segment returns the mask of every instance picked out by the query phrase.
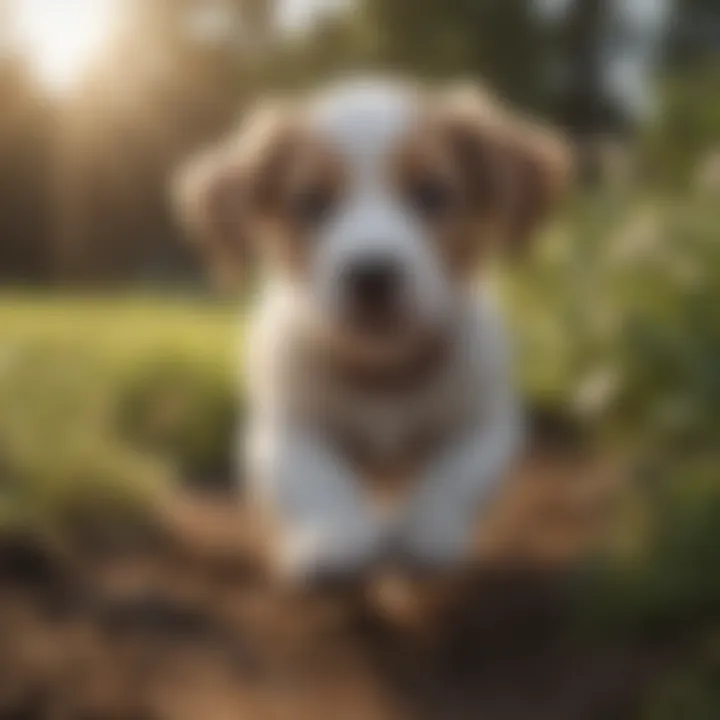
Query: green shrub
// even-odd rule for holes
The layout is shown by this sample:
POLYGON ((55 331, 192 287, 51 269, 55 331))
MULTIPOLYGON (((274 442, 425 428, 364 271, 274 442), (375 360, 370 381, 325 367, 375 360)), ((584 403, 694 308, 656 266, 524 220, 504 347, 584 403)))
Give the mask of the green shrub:
POLYGON ((138 446, 174 459, 183 472, 193 474, 228 473, 232 436, 240 409, 237 405, 238 394, 229 381, 228 370, 192 357, 167 356, 157 358, 129 370, 125 389, 118 403, 118 422, 124 437, 138 446))
POLYGON ((525 383, 534 397, 577 422, 585 423, 597 430, 606 454, 621 453, 638 472, 628 485, 617 522, 606 542, 579 578, 579 616, 586 628, 604 635, 613 628, 618 638, 682 636, 690 643, 720 627, 720 449, 720 205, 709 196, 650 196, 630 188, 582 198, 507 286, 521 343, 525 383))
POLYGON ((660 112, 643 132, 641 147, 648 171, 647 181, 656 185, 675 188, 686 188, 693 179, 697 167, 707 156, 708 152, 718 151, 720 144, 720 100, 716 90, 720 81, 720 65, 716 59, 680 71, 667 78, 662 88, 660 112))
POLYGON ((703 635, 709 628, 720 627, 720 577, 716 570, 720 562, 720 455, 712 455, 705 458, 688 460, 652 470, 644 485, 631 487, 613 534, 584 578, 582 614, 590 629, 613 630, 623 637, 638 637, 675 640, 685 636, 703 635))
POLYGON ((716 720, 720 715, 720 659, 716 650, 713 657, 701 660, 691 659, 685 662, 682 667, 664 674, 652 683, 646 692, 642 702, 639 720, 681 720, 685 718, 696 720, 716 720))
POLYGON ((535 257, 513 279, 509 287, 524 363, 525 382, 533 397, 540 398, 580 420, 589 418, 619 439, 648 448, 710 443, 720 432, 720 330, 717 309, 720 305, 720 209, 713 200, 701 197, 669 198, 609 194, 579 200, 574 210, 540 248, 535 257))

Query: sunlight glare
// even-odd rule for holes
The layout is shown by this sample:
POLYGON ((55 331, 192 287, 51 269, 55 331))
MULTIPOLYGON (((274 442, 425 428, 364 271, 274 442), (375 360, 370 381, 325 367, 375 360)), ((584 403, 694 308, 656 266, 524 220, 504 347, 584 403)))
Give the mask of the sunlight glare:
POLYGON ((112 31, 118 0, 16 0, 11 7, 14 32, 17 44, 32 64, 37 76, 47 90, 55 94, 65 94, 80 80, 95 56, 102 48, 112 31))

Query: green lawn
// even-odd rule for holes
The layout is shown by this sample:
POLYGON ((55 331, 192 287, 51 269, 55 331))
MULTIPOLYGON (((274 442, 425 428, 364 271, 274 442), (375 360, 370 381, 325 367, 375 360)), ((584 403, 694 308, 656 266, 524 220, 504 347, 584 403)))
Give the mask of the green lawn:
POLYGON ((176 481, 185 474, 206 475, 225 471, 236 404, 236 351, 240 336, 237 310, 211 301, 144 297, 109 298, 20 293, 0 295, 0 522, 45 523, 77 519, 77 514, 96 514, 101 506, 114 513, 124 506, 141 505, 157 484, 176 481))

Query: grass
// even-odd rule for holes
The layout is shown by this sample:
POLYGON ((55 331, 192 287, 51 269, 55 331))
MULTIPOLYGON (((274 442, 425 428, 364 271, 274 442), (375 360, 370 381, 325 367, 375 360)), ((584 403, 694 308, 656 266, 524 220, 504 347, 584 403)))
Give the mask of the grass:
POLYGON ((29 292, 0 294, 0 322, 4 355, 30 344, 40 344, 59 347, 77 346, 85 354, 98 357, 116 366, 161 352, 188 354, 225 368, 234 360, 233 326, 238 316, 234 308, 206 300, 168 297, 138 296, 86 296, 36 292, 29 292))
POLYGON ((79 516, 96 518, 102 509, 115 516, 144 508, 153 489, 189 474, 222 473, 227 462, 236 401, 236 312, 231 308, 201 300, 143 297, 108 298, 34 294, 3 294, 0 301, 0 522, 36 525, 77 522, 79 516))

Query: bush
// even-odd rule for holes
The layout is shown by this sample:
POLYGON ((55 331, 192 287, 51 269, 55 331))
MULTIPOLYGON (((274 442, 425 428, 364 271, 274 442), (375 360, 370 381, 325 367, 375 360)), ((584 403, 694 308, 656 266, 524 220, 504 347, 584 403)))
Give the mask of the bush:
POLYGON ((620 637, 684 637, 690 645, 720 626, 720 447, 720 206, 708 196, 660 197, 630 189, 622 194, 612 192, 581 199, 508 287, 523 347, 525 379, 532 395, 577 421, 591 425, 602 439, 604 454, 622 453, 633 470, 617 521, 597 559, 581 575, 579 611, 582 621, 603 635, 614 628, 620 637))
POLYGON ((720 210, 713 200, 701 197, 647 197, 631 192, 582 198, 561 226, 540 246, 537 254, 509 285, 524 362, 525 381, 533 397, 540 398, 580 420, 590 419, 618 439, 650 449, 711 444, 720 431, 720 328, 716 310, 720 305, 720 210))

